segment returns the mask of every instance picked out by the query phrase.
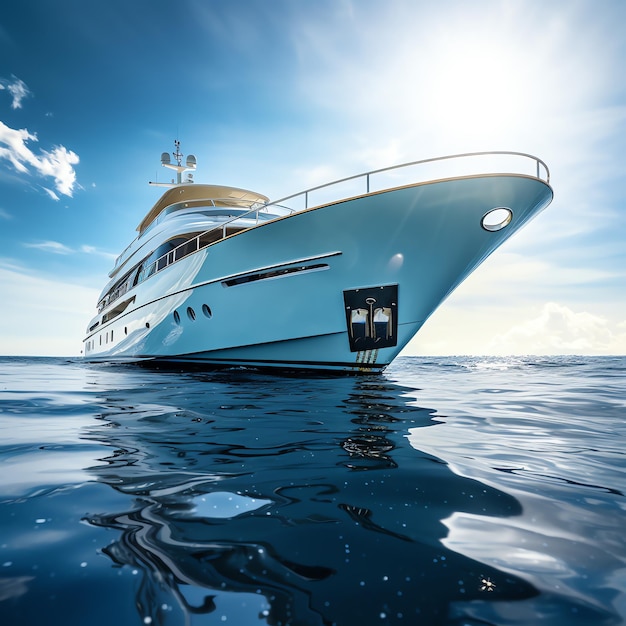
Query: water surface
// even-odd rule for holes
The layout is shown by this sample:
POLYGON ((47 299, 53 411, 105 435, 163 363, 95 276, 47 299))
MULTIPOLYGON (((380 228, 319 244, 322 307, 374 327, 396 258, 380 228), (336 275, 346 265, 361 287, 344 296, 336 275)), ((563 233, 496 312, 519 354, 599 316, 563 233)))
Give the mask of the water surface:
POLYGON ((0 625, 54 624, 70 625, 195 624, 284 625, 455 624, 626 624, 626 543, 624 536, 626 473, 626 358, 566 358, 547 359, 401 358, 381 376, 304 378, 241 370, 199 372, 85 364, 55 359, 0 358, 0 625))

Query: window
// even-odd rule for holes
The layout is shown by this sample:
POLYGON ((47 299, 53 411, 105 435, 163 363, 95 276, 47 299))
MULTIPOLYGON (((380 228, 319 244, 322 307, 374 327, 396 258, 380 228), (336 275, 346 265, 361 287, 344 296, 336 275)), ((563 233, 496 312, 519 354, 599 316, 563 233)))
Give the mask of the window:
POLYGON ((491 210, 486 213, 481 220, 481 224, 484 229, 490 232, 496 232, 506 227, 511 222, 513 215, 511 209, 504 207, 499 207, 491 210))
POLYGON ((325 270, 329 268, 328 264, 321 263, 311 265, 292 267, 266 271, 262 272, 242 275, 222 281, 223 287, 231 287, 257 281, 278 278, 298 273, 302 273, 325 270))

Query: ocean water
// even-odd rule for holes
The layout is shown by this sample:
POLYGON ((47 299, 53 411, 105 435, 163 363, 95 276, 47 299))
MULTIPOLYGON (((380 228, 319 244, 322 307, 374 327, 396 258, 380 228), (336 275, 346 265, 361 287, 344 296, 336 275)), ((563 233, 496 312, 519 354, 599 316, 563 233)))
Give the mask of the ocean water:
POLYGON ((626 358, 445 358, 400 358, 384 374, 353 377, 281 376, 246 370, 211 372, 143 369, 131 366, 91 365, 58 359, 0 358, 0 625, 5 626, 60 624, 65 626, 190 625, 204 624, 261 625, 612 625, 626 622, 626 358))

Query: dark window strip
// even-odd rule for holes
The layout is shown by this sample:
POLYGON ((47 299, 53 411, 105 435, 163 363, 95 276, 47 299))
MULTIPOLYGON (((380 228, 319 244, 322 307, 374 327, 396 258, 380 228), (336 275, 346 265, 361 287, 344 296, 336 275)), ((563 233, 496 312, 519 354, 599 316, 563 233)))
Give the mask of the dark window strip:
POLYGON ((229 287, 269 279, 281 277, 292 274, 297 273, 326 269, 330 267, 326 264, 313 264, 315 265, 300 266, 287 268, 277 269, 269 271, 243 275, 238 277, 222 281, 222 285, 225 287, 229 287))

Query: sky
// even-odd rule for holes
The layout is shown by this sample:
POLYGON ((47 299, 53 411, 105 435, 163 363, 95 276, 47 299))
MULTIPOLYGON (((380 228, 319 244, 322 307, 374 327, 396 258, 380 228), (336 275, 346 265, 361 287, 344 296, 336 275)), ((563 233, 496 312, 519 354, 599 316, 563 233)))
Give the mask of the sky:
POLYGON ((135 235, 136 226, 161 194, 146 182, 170 179, 158 160, 179 138, 183 153, 197 155, 196 181, 248 188, 276 199, 318 184, 381 167, 448 154, 486 150, 511 150, 537 155, 549 165, 555 198, 551 206, 496 252, 444 302, 402 353, 418 355, 626 354, 626 3, 622 0, 384 0, 111 0, 89 3, 78 0, 24 0, 6 5, 0 14, 0 355, 79 356, 84 333, 115 258, 135 235))

